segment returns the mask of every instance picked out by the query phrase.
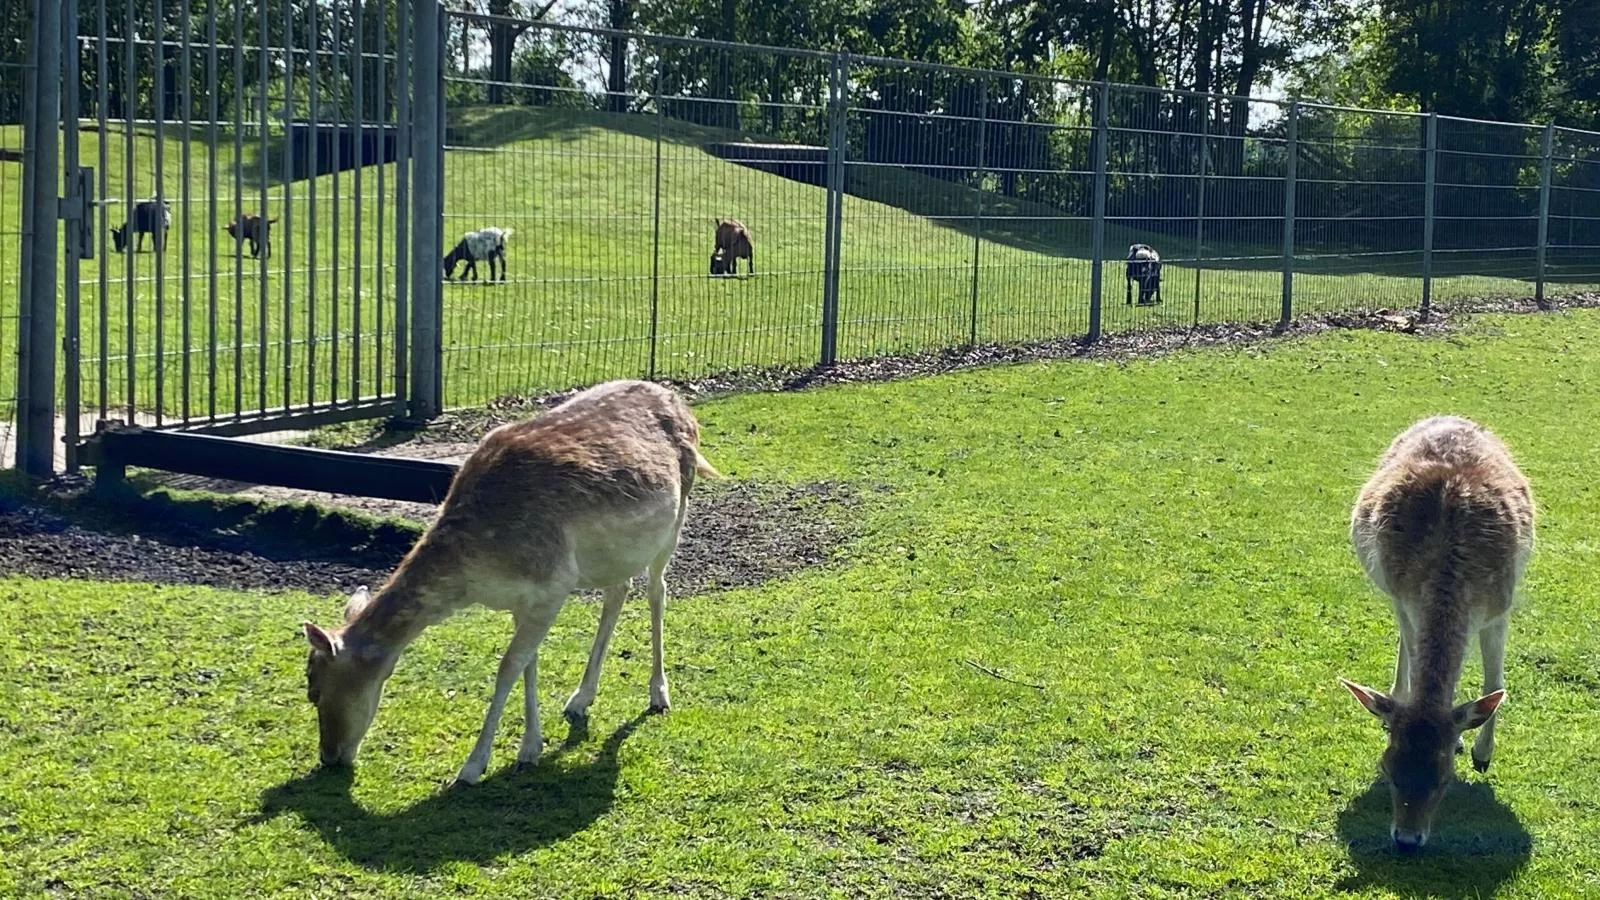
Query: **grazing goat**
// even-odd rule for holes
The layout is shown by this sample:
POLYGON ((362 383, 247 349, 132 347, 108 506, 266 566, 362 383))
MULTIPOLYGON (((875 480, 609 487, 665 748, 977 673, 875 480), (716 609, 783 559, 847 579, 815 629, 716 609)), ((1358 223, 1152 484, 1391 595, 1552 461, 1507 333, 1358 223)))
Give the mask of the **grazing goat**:
POLYGON ((115 226, 111 230, 115 252, 124 253, 134 241, 127 232, 130 226, 136 238, 137 248, 132 252, 142 252, 145 234, 151 234, 154 248, 157 252, 164 251, 167 233, 171 225, 171 207, 167 202, 153 198, 135 203, 128 222, 121 226, 115 226))
POLYGON ((1125 303, 1132 304, 1132 286, 1136 281, 1139 286, 1138 305, 1152 305, 1162 303, 1160 289, 1162 264, 1159 254, 1151 247, 1145 244, 1130 244, 1126 265, 1125 286, 1125 303))
POLYGON ((512 613, 516 632, 500 663, 491 702, 476 743, 456 779, 465 784, 477 783, 486 769, 499 718, 519 676, 525 683, 525 724, 517 762, 534 763, 543 749, 537 702, 537 651, 557 613, 574 589, 605 588, 598 629, 582 680, 563 710, 571 722, 582 723, 596 692, 602 662, 632 576, 645 571, 652 623, 653 667, 649 683, 650 709, 662 712, 670 706, 663 657, 664 574, 678 541, 695 477, 721 478, 698 451, 699 425, 687 404, 669 389, 641 381, 612 381, 587 390, 531 420, 504 425, 489 433, 462 465, 433 524, 376 594, 358 588, 345 608, 344 625, 330 631, 304 623, 311 648, 307 664, 308 697, 318 712, 322 764, 350 764, 373 718, 385 683, 402 652, 423 630, 474 602, 512 613))
POLYGON ((270 258, 270 243, 269 236, 270 226, 276 223, 277 219, 265 219, 259 215, 247 213, 232 221, 226 227, 226 233, 237 241, 249 240, 252 258, 260 258, 265 251, 265 256, 270 258))
POLYGON ((737 274, 737 265, 740 258, 747 260, 749 274, 754 274, 752 237, 748 228, 737 220, 717 218, 716 222, 715 239, 715 252, 724 254, 725 258, 723 272, 717 272, 718 264, 713 260, 713 274, 737 274))
POLYGON ((476 265, 478 260, 488 260, 491 282, 495 280, 496 261, 499 261, 499 280, 504 282, 507 271, 505 256, 506 240, 514 234, 514 229, 502 229, 495 227, 487 227, 480 230, 466 233, 443 259, 445 280, 452 280, 457 263, 466 262, 462 275, 463 281, 469 272, 474 281, 479 280, 476 265))
POLYGON ((1515 590, 1535 541, 1535 510, 1529 484, 1498 437, 1474 423, 1458 417, 1433 417, 1415 424, 1396 438, 1357 498, 1350 523, 1353 546, 1368 576, 1390 597, 1400 630, 1394 681, 1389 694, 1341 679, 1358 701, 1385 724, 1389 740, 1379 766, 1390 784, 1393 806, 1391 837, 1398 851, 1415 852, 1426 842, 1435 813, 1454 774, 1454 754, 1462 752, 1461 733, 1482 726, 1470 754, 1478 771, 1488 770, 1494 746, 1495 713, 1505 698, 1503 669, 1508 620, 1515 590), (1455 706, 1455 694, 1473 634, 1479 636, 1484 668, 1484 696, 1455 706))

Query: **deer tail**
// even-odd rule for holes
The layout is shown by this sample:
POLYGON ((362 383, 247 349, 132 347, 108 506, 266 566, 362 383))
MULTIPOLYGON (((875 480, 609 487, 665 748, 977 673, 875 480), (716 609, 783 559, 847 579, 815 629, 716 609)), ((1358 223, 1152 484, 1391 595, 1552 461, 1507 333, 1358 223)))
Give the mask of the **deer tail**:
POLYGON ((708 462, 700 453, 697 449, 695 452, 695 469, 697 476, 711 480, 723 480, 725 477, 708 462))

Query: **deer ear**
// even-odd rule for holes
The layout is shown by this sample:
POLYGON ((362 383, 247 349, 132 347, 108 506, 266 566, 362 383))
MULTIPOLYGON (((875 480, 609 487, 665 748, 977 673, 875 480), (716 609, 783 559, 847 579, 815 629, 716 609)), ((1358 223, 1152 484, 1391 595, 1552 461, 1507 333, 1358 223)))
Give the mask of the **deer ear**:
POLYGON ((344 618, 347 623, 351 621, 362 612, 369 603, 371 598, 367 585, 360 585, 347 601, 344 612, 344 618))
POLYGON ((1475 700, 1464 703, 1453 709, 1453 721, 1458 730, 1464 731, 1479 727, 1489 720, 1506 698, 1506 690, 1500 689, 1475 700))
POLYGON ((330 634, 312 622, 306 621, 302 624, 306 637, 313 648, 331 657, 337 653, 337 643, 330 634))
POLYGON ((1340 677, 1339 682, 1371 713, 1387 724, 1390 720, 1395 710, 1395 703, 1391 696, 1340 677))

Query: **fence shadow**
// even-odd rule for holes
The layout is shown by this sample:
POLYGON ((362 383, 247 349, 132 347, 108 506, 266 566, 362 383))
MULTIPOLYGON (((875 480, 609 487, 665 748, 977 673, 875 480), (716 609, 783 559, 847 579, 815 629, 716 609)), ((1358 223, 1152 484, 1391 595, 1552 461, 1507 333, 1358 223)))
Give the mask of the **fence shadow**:
POLYGON ((424 874, 452 861, 486 863, 507 853, 516 854, 556 843, 584 830, 613 807, 619 770, 618 755, 621 745, 650 714, 641 713, 618 728, 605 740, 592 760, 568 764, 562 757, 574 754, 587 736, 577 727, 562 746, 546 753, 540 764, 524 772, 507 767, 471 787, 450 787, 394 813, 374 814, 357 804, 349 793, 355 774, 351 769, 320 769, 264 791, 255 825, 292 810, 344 857, 368 869, 424 874))
POLYGON ((1388 784, 1379 779, 1351 801, 1339 815, 1335 831, 1347 848, 1355 871, 1336 886, 1339 891, 1356 891, 1377 886, 1407 897, 1491 898, 1530 861, 1533 839, 1513 810, 1497 798, 1492 786, 1483 782, 1459 782, 1451 786, 1436 816, 1433 834, 1423 852, 1413 857, 1401 857, 1392 849, 1389 828, 1393 817, 1388 784))

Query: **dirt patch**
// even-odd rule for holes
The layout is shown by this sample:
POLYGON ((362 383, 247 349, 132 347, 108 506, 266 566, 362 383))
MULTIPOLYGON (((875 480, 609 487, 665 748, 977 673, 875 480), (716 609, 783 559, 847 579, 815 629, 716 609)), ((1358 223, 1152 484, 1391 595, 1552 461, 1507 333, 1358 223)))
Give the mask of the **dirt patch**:
MULTIPOLYGON (((158 494, 109 513, 77 499, 78 508, 8 501, 0 504, 0 574, 197 585, 256 590, 302 590, 317 594, 344 593, 361 584, 377 585, 386 577, 415 540, 436 508, 423 504, 403 504, 425 514, 417 519, 397 513, 398 523, 358 523, 339 514, 269 502, 236 504, 225 509, 176 501, 158 494)), ((836 482, 783 487, 747 481, 699 484, 669 578, 676 593, 698 593, 755 585, 825 563, 855 532, 856 494, 836 482)))
MULTIPOLYGON (((1465 300, 1433 308, 1425 319, 1414 309, 1380 309, 1301 316, 1285 326, 1275 323, 1234 323, 1147 330, 1103 336, 1092 344, 1077 336, 1020 344, 990 344, 945 349, 923 353, 839 361, 830 366, 750 368, 690 379, 659 379, 694 401, 738 393, 796 391, 819 385, 880 382, 988 366, 1063 359, 1130 360, 1156 358, 1176 351, 1219 346, 1246 346, 1273 339, 1308 336, 1336 329, 1374 330, 1434 336, 1458 329, 1466 316, 1474 314, 1529 314, 1581 308, 1600 308, 1600 293, 1577 293, 1538 305, 1530 298, 1465 300)), ((422 447, 433 444, 468 449, 494 426, 524 419, 567 400, 580 388, 543 394, 500 397, 480 409, 456 410, 419 428, 384 428, 367 439, 336 445, 341 449, 369 452, 396 452, 417 456, 432 455, 422 447)))

